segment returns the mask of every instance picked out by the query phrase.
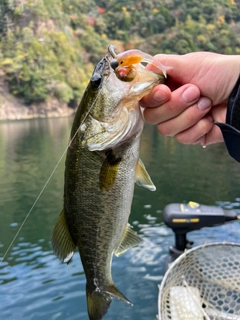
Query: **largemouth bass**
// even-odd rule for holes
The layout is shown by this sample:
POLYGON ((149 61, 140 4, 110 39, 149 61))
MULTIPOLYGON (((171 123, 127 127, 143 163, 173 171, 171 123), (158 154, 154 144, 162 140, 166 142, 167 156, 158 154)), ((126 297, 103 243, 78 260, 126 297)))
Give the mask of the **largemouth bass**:
POLYGON ((69 263, 76 247, 78 248, 86 277, 86 291, 89 320, 100 320, 106 313, 113 297, 120 299, 130 304, 129 300, 115 287, 111 274, 111 265, 113 253, 118 256, 129 248, 138 244, 141 240, 130 227, 128 223, 135 182, 151 190, 156 190, 143 164, 139 158, 140 140, 144 122, 138 101, 151 91, 154 86, 164 81, 164 76, 147 70, 139 63, 135 65, 127 66, 123 69, 114 67, 117 51, 115 47, 110 46, 106 55, 96 66, 87 88, 76 113, 71 132, 71 139, 67 154, 65 167, 64 202, 62 211, 53 232, 52 241, 52 246, 55 253, 62 261, 69 263))

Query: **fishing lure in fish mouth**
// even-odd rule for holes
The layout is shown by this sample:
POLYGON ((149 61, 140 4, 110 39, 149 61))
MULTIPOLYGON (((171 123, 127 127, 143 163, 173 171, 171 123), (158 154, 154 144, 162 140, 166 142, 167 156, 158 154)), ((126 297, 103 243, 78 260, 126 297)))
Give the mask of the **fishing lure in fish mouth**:
MULTIPOLYGON (((170 67, 165 66, 158 61, 152 56, 139 50, 135 49, 132 50, 129 50, 124 52, 118 53, 111 62, 111 66, 115 71, 117 75, 124 79, 124 77, 128 76, 132 69, 132 66, 139 63, 144 64, 144 63, 148 63, 154 66, 160 70, 166 79, 167 75, 166 71, 172 68, 170 67)), ((130 81, 132 80, 127 80, 130 81)))

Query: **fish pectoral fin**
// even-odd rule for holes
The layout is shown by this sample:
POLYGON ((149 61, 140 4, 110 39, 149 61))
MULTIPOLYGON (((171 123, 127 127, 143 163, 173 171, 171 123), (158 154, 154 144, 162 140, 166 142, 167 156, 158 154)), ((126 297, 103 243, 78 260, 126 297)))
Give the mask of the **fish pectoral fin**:
POLYGON ((121 161, 121 157, 115 157, 111 149, 107 152, 107 156, 101 168, 100 172, 99 181, 100 185, 100 189, 103 190, 108 191, 113 186, 118 170, 119 165, 121 161))
POLYGON ((144 187, 150 190, 151 191, 155 191, 156 189, 156 188, 151 179, 142 161, 139 159, 136 166, 135 177, 136 175, 136 183, 140 186, 144 187))
POLYGON ((76 246, 74 242, 73 241, 68 228, 65 217, 64 210, 62 210, 59 217, 54 229, 51 241, 52 245, 52 248, 57 257, 62 261, 66 263, 69 263, 73 255, 76 248, 76 246))
POLYGON ((119 256, 127 250, 132 247, 134 247, 136 246, 143 241, 132 229, 131 225, 129 223, 124 233, 120 244, 114 253, 117 256, 119 256))

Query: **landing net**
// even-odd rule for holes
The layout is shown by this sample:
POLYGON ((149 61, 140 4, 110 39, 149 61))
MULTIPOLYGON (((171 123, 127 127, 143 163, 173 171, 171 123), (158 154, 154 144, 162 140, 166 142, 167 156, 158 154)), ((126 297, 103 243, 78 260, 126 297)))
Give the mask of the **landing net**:
POLYGON ((240 320, 240 244, 230 243, 214 243, 202 245, 187 251, 172 263, 165 275, 159 289, 158 308, 158 320, 240 320))

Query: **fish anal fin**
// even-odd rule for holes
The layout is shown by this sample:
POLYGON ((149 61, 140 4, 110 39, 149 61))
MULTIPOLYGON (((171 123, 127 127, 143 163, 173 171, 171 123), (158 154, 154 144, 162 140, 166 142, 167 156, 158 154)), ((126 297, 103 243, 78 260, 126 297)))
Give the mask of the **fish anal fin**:
POLYGON ((76 248, 76 246, 71 237, 66 221, 63 209, 59 217, 54 229, 51 241, 52 245, 52 248, 57 257, 62 261, 66 263, 69 263, 73 255, 76 248))
POLYGON ((133 305, 119 290, 115 285, 113 282, 112 284, 108 286, 104 292, 106 292, 106 293, 111 295, 111 296, 123 301, 128 304, 133 305))
POLYGON ((121 158, 119 157, 115 157, 112 151, 113 150, 108 150, 106 159, 105 160, 101 168, 99 180, 100 185, 100 189, 103 190, 107 191, 110 190, 114 183, 117 175, 119 165, 121 161, 121 158))
POLYGON ((117 256, 119 256, 127 250, 132 247, 134 247, 136 246, 143 241, 132 229, 132 227, 128 224, 124 233, 120 244, 114 253, 117 256))
POLYGON ((156 189, 155 185, 153 183, 142 161, 139 159, 136 166, 136 183, 140 186, 144 187, 150 190, 151 191, 155 191, 156 189))

